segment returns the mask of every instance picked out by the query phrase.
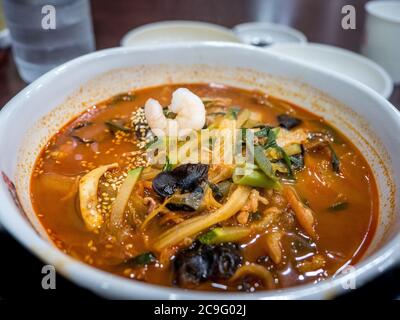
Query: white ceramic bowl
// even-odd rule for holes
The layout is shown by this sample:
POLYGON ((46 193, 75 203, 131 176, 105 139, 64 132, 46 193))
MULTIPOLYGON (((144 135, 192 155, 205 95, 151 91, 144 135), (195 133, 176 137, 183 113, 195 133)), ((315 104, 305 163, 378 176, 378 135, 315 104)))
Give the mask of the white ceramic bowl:
POLYGON ((48 264, 54 265, 57 271, 72 281, 103 296, 112 298, 187 299, 261 299, 330 298, 344 291, 343 283, 347 283, 355 277, 356 285, 359 286, 384 271, 400 259, 400 232, 399 192, 397 187, 400 183, 400 117, 398 112, 389 102, 367 87, 357 82, 328 71, 318 69, 258 48, 234 44, 205 43, 201 44, 184 44, 159 47, 123 48, 111 49, 90 54, 67 63, 49 72, 24 89, 8 103, 0 113, 0 170, 15 183, 19 201, 25 212, 20 211, 4 181, 0 180, 0 222, 24 246, 48 264), (348 136, 359 147, 370 163, 378 184, 381 215, 378 230, 369 249, 361 262, 357 264, 354 272, 319 283, 280 290, 251 293, 229 293, 201 292, 163 287, 130 280, 101 271, 67 256, 50 243, 32 210, 29 194, 29 182, 33 164, 40 149, 57 129, 91 105, 119 92, 168 82, 213 82, 263 90, 271 94, 294 102, 324 117, 348 136))
POLYGON ((164 21, 147 24, 134 29, 124 35, 121 41, 121 46, 134 46, 168 44, 180 42, 195 41, 219 41, 239 43, 241 42, 232 30, 219 25, 197 21, 164 21))

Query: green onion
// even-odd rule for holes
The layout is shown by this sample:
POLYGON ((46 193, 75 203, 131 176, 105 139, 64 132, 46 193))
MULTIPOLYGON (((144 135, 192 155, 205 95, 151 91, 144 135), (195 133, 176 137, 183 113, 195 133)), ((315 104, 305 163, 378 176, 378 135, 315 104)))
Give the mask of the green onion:
POLYGON ((283 159, 288 169, 288 173, 289 177, 290 178, 294 180, 295 179, 294 174, 292 168, 291 161, 289 157, 283 148, 282 148, 278 146, 275 148, 281 152, 283 159))
POLYGON ((278 147, 276 140, 277 137, 279 133, 280 128, 273 128, 269 130, 267 136, 267 142, 264 146, 264 149, 273 148, 278 147))
POLYGON ((267 139, 269 131, 273 128, 266 126, 262 126, 260 130, 255 132, 254 135, 257 137, 266 137, 267 139))
POLYGON ((206 233, 200 236, 198 239, 202 244, 209 244, 207 245, 213 244, 231 242, 235 242, 247 236, 251 233, 251 229, 247 227, 217 227, 206 233))
POLYGON ((146 252, 129 259, 126 263, 133 266, 142 266, 147 265, 156 261, 156 258, 153 253, 149 252, 146 252))
POLYGON ((227 116, 231 119, 236 120, 238 119, 238 115, 241 110, 241 109, 237 107, 233 107, 229 109, 228 112, 227 116))
POLYGON ((275 181, 277 181, 277 178, 274 173, 271 163, 267 157, 266 157, 263 149, 259 146, 255 146, 254 149, 254 158, 255 162, 258 166, 265 174, 266 176, 275 181))
POLYGON ((264 174, 262 171, 250 168, 251 172, 252 173, 243 175, 238 174, 238 169, 247 170, 244 168, 236 167, 232 178, 234 183, 240 185, 245 185, 254 187, 279 189, 281 184, 277 181, 273 180, 264 174))
POLYGON ((276 150, 280 153, 288 169, 288 173, 289 177, 290 178, 294 180, 295 179, 291 165, 291 161, 284 149, 277 144, 276 139, 279 133, 280 128, 273 128, 268 131, 267 136, 267 143, 264 145, 264 149, 274 148, 276 150))
POLYGON ((331 145, 328 146, 331 152, 331 162, 333 171, 337 173, 340 173, 340 160, 336 153, 331 145))
POLYGON ((166 156, 166 162, 162 170, 163 171, 171 171, 173 169, 173 165, 172 165, 168 156, 166 156))
POLYGON ((111 105, 113 105, 117 103, 122 102, 133 101, 135 99, 135 95, 132 93, 122 93, 117 95, 112 98, 111 105))
POLYGON ((126 132, 130 132, 131 130, 130 128, 126 127, 122 124, 122 121, 118 120, 110 120, 105 122, 105 124, 114 132, 121 131, 126 132))

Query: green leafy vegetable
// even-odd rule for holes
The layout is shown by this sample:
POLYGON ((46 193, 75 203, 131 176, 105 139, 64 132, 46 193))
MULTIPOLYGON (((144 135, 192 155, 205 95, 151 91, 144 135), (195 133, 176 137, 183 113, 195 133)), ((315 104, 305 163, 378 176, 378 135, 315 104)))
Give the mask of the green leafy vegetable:
POLYGON ((255 146, 254 149, 254 158, 255 162, 258 166, 264 173, 266 176, 275 181, 277 181, 278 180, 274 173, 271 163, 267 157, 266 157, 263 149, 259 146, 255 146))
POLYGON ((163 171, 171 171, 173 169, 173 165, 172 165, 168 156, 166 156, 166 162, 162 170, 163 171))
POLYGON ((263 137, 267 138, 269 133, 272 128, 272 127, 267 126, 263 126, 259 128, 261 129, 253 134, 257 137, 263 137))
POLYGON ((267 142, 264 146, 264 149, 280 147, 277 144, 276 139, 279 133, 280 128, 272 128, 268 131, 267 138, 267 142))
POLYGON ((83 121, 84 122, 80 122, 75 125, 72 129, 73 131, 78 130, 85 127, 90 126, 94 124, 93 122, 83 121))
POLYGON ((238 118, 239 113, 241 110, 241 109, 237 107, 233 107, 228 110, 227 116, 231 119, 237 120, 238 118))
POLYGON ((334 143, 339 144, 345 143, 344 142, 339 132, 335 128, 324 122, 322 122, 319 120, 311 120, 309 121, 313 122, 322 128, 322 132, 327 135, 332 139, 334 143))
POLYGON ((273 148, 278 151, 281 155, 288 169, 288 174, 290 179, 295 179, 291 165, 291 161, 285 150, 277 144, 276 139, 279 133, 280 128, 273 128, 267 131, 267 143, 263 146, 265 150, 266 149, 273 148))
POLYGON ((92 139, 90 139, 78 136, 79 135, 71 135, 71 137, 84 144, 90 144, 96 142, 92 139))
POLYGON ((124 126, 121 120, 110 120, 105 122, 105 124, 109 127, 111 131, 115 132, 119 131, 128 132, 132 131, 128 127, 124 126))
POLYGON ((127 102, 132 101, 136 98, 135 97, 133 93, 121 93, 123 94, 119 94, 113 97, 111 102, 110 105, 112 106, 117 103, 122 102, 127 102))
POLYGON ((304 156, 302 154, 298 154, 298 155, 289 157, 292 165, 292 169, 297 170, 299 170, 303 168, 304 166, 304 156))
POLYGON ((331 154, 331 162, 333 171, 337 173, 340 173, 340 160, 336 153, 331 145, 327 146, 329 147, 331 154))
POLYGON ((276 148, 281 152, 283 159, 288 169, 288 174, 290 178, 294 180, 295 179, 290 158, 289 157, 283 148, 282 148, 278 146, 276 148))
POLYGON ((156 258, 153 253, 149 252, 146 252, 129 259, 126 263, 132 266, 142 266, 150 264, 156 261, 156 258))

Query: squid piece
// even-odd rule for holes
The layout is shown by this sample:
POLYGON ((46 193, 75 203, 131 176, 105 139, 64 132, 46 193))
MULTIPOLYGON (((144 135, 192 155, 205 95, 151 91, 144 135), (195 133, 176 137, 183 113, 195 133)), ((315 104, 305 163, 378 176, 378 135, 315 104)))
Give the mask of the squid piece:
POLYGON ((80 208, 82 217, 88 230, 95 232, 97 230, 102 226, 103 222, 103 218, 101 214, 97 209, 98 200, 97 195, 99 179, 107 170, 118 167, 118 163, 115 163, 107 165, 101 166, 91 171, 81 178, 79 182, 79 190, 80 208))
POLYGON ((269 233, 265 236, 266 250, 269 256, 275 264, 277 264, 281 263, 282 259, 282 243, 281 245, 282 233, 280 232, 271 232, 273 233, 269 233))
POLYGON ((296 267, 300 272, 305 273, 309 272, 316 271, 325 267, 326 263, 325 259, 321 254, 317 254, 311 258, 304 261, 298 263, 296 267))
POLYGON ((239 213, 238 212, 237 219, 238 223, 243 225, 247 223, 250 214, 255 212, 257 211, 259 206, 259 202, 260 202, 265 205, 269 205, 269 201, 266 198, 262 197, 256 189, 252 189, 249 196, 248 200, 239 213))
POLYGON ((312 210, 303 204, 294 188, 290 186, 286 186, 283 190, 284 195, 286 198, 289 204, 293 210, 298 221, 300 225, 312 238, 316 239, 317 235, 315 229, 315 219, 312 210))
POLYGON ((244 277, 245 276, 250 275, 255 277, 263 281, 264 286, 268 287, 270 289, 274 288, 275 285, 273 277, 271 273, 264 267, 260 265, 256 264, 248 264, 250 265, 245 265, 236 270, 235 274, 228 280, 231 282, 235 282, 244 277))

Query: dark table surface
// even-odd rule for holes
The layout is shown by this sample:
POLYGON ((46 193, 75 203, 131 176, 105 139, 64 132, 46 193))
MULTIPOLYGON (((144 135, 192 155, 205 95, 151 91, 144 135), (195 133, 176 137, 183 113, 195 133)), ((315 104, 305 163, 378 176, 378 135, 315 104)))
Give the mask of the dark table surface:
MULTIPOLYGON (((252 21, 269 21, 285 24, 301 30, 308 38, 309 42, 318 42, 338 46, 357 52, 362 44, 365 14, 363 7, 367 1, 363 0, 206 0, 133 0, 94 0, 92 4, 93 25, 96 37, 97 49, 118 46, 121 38, 128 30, 143 24, 164 20, 196 20, 210 22, 230 27, 240 23, 252 21), (342 30, 341 25, 341 8, 348 4, 355 5, 357 16, 356 30, 342 30), (266 10, 268 2, 273 2, 272 11, 266 10)), ((57 290, 43 290, 41 286, 43 263, 34 257, 5 232, 0 232, 0 246, 1 250, 0 269, 0 298, 71 298, 83 300, 97 298, 93 294, 74 285, 60 276, 57 277, 57 290)), ((374 281, 361 288, 352 291, 341 298, 394 298, 400 296, 400 266, 389 271, 374 281)), ((19 77, 10 50, 0 56, 0 108, 26 85, 19 77)), ((400 110, 400 88, 398 85, 389 99, 400 110)))

